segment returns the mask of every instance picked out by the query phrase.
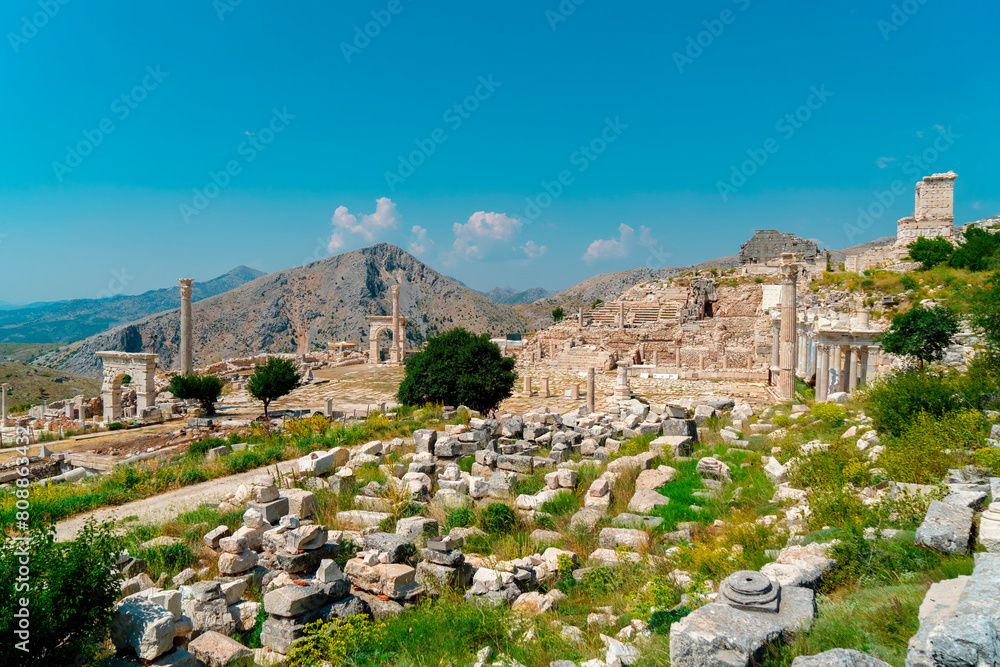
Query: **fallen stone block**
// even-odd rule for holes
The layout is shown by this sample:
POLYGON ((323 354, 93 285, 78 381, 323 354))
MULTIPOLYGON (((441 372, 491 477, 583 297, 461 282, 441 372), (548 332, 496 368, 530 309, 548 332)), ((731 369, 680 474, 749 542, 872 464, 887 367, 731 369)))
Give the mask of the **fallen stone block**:
POLYGON ((131 649, 141 660, 153 660, 172 648, 175 635, 175 619, 173 614, 163 607, 140 595, 132 595, 118 603, 110 627, 111 639, 117 649, 131 649))
POLYGON ((811 656, 797 656, 792 663, 792 667, 890 667, 889 664, 870 655, 857 650, 836 648, 811 656))
POLYGON ((238 642, 217 632, 209 631, 192 640, 188 645, 188 651, 208 667, 224 667, 236 661, 248 659, 253 657, 253 652, 238 642))
POLYGON ((916 532, 915 543, 945 553, 966 553, 969 547, 973 522, 974 512, 971 508, 945 503, 941 501, 931 501, 923 522, 916 532))

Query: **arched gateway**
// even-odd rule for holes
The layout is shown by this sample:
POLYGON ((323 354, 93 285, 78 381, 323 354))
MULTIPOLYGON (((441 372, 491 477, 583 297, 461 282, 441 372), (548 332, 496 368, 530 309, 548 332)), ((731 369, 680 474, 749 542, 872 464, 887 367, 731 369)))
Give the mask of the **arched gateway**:
POLYGON ((154 380, 157 367, 158 354, 149 353, 130 353, 111 351, 96 352, 103 362, 103 373, 102 396, 104 408, 104 421, 111 422, 122 418, 121 399, 121 387, 124 376, 130 376, 133 383, 138 386, 136 401, 136 415, 141 416, 144 409, 154 407, 157 394, 154 380))
POLYGON ((369 342, 370 346, 369 363, 376 364, 380 362, 379 355, 379 336, 385 331, 392 331, 392 342, 387 363, 393 365, 402 364, 405 358, 405 327, 408 319, 400 315, 399 298, 400 288, 398 285, 391 288, 393 312, 391 316, 367 316, 370 325, 369 342))

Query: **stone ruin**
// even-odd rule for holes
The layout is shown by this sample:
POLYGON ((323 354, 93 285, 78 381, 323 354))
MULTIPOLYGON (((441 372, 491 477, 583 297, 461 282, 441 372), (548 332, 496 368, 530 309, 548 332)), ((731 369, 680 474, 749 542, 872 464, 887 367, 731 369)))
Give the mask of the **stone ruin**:
POLYGON ((753 236, 745 243, 741 247, 739 255, 741 265, 764 265, 770 261, 779 259, 783 253, 793 253, 802 260, 811 261, 819 257, 819 251, 815 242, 803 239, 790 233, 781 232, 777 230, 757 230, 753 236))

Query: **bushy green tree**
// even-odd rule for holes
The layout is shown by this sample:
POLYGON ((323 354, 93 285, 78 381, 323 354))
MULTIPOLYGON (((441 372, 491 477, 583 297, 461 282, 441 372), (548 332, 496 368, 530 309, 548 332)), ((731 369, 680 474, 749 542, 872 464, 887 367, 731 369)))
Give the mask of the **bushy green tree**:
POLYGON ((269 418, 269 406, 271 402, 290 393, 301 384, 302 375, 290 360, 279 357, 271 357, 263 364, 257 364, 247 384, 247 391, 256 400, 262 401, 264 405, 265 418, 269 418))
POLYGON ((554 322, 558 322, 562 321, 565 317, 565 311, 561 306, 556 308, 552 312, 552 317, 554 322))
POLYGON ((967 230, 964 234, 965 242, 956 248, 949 259, 949 265, 954 268, 962 268, 974 271, 983 271, 993 268, 997 268, 997 262, 1000 257, 1000 234, 993 234, 981 229, 974 227, 967 230))
POLYGON ((948 261, 955 249, 954 245, 947 239, 942 237, 928 238, 920 237, 908 245, 910 258, 921 263, 924 271, 948 261))
POLYGON ((948 373, 935 369, 922 369, 911 367, 902 371, 885 375, 870 383, 862 392, 865 413, 872 418, 874 427, 881 432, 886 432, 897 436, 922 412, 938 418, 959 409, 964 402, 959 390, 959 384, 953 373, 948 373))
POLYGON ((224 380, 214 375, 201 375, 191 374, 172 376, 170 384, 170 392, 179 398, 187 400, 191 399, 198 400, 207 415, 216 415, 215 405, 224 387, 224 380))
POLYGON ((959 325, 954 313, 941 306, 936 306, 931 308, 917 307, 895 317, 889 329, 876 338, 886 352, 916 360, 921 369, 925 362, 940 360, 945 349, 950 346, 955 335, 959 330, 959 325))
POLYGON ((425 347, 407 360, 404 379, 397 393, 399 402, 410 405, 417 405, 429 402, 451 405, 464 405, 484 413, 495 408, 505 399, 511 396, 517 377, 514 359, 502 355, 497 345, 490 342, 488 334, 476 335, 461 328, 455 328, 438 336, 429 338, 425 347))
POLYGON ((121 575, 115 572, 117 556, 122 547, 122 539, 114 534, 112 523, 98 524, 92 520, 86 523, 72 542, 55 542, 55 525, 50 523, 37 526, 21 538, 0 535, 0 633, 4 638, 6 659, 0 659, 2 663, 30 667, 39 666, 91 664, 107 634, 119 592, 121 575), (22 608, 21 598, 27 599, 28 652, 20 650, 15 646, 24 639, 15 633, 21 629, 21 619, 15 616, 22 608))
POLYGON ((982 287, 974 290, 970 297, 971 322, 983 337, 988 345, 995 351, 1000 352, 1000 271, 989 276, 982 287))

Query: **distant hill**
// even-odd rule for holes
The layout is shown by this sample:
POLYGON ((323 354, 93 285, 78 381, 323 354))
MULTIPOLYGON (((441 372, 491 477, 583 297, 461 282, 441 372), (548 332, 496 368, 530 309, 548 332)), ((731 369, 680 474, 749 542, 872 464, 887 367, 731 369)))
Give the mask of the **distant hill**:
POLYGON ((496 287, 486 292, 478 292, 482 295, 498 303, 508 305, 514 305, 527 304, 542 299, 546 298, 552 293, 540 287, 523 290, 516 290, 508 286, 504 287, 496 287))
MULTIPOLYGON (((509 306, 501 305, 440 274, 396 246, 383 243, 320 260, 304 266, 273 273, 237 288, 193 304, 194 355, 197 365, 218 357, 233 357, 265 352, 305 352, 338 340, 367 344, 369 329, 367 315, 392 315, 390 287, 399 283, 402 315, 409 318, 406 330, 409 348, 421 344, 428 336, 460 325, 477 333, 503 334, 524 332, 529 323, 509 306)), ((179 307, 91 337, 38 359, 40 363, 87 375, 97 375, 101 364, 94 354, 98 350, 145 351, 160 353, 162 368, 175 368, 179 344, 179 307)))
MULTIPOLYGON (((102 299, 82 299, 50 303, 44 303, 10 309, 0 309, 0 343, 61 343, 72 342, 163 311, 179 307, 179 292, 176 286, 133 296, 119 296, 102 299)), ((244 266, 240 266, 213 280, 194 284, 192 300, 197 301, 226 292, 260 277, 265 273, 244 266)))

